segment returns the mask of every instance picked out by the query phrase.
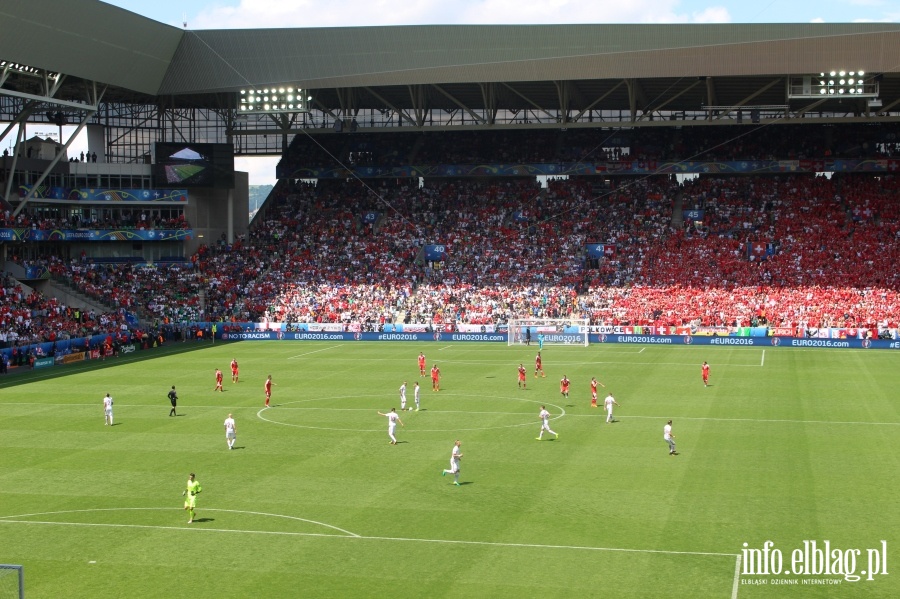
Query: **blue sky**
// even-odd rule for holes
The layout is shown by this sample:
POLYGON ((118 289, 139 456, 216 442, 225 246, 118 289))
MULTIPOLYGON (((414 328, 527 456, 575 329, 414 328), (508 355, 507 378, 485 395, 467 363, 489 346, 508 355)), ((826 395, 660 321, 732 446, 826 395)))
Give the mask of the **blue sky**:
MULTIPOLYGON (((884 22, 900 23, 900 0, 760 0, 756 2, 729 0, 543 0, 452 0, 299 0, 121 0, 104 0, 108 3, 157 21, 179 27, 186 21, 189 29, 207 29, 445 24, 540 24, 563 23, 808 23, 884 22)), ((275 184, 274 167, 277 160, 272 158, 237 158, 236 169, 250 172, 250 184, 275 184)), ((51 134, 58 130, 54 127, 30 125, 28 134, 51 134)), ((73 141, 71 156, 87 148, 86 138, 73 141)))
POLYGON ((888 22, 900 22, 900 3, 894 0, 762 0, 755 2, 728 0, 548 0, 524 2, 520 0, 414 0, 327 0, 194 0, 187 2, 180 0, 105 0, 111 4, 161 22, 181 27, 184 19, 190 29, 200 29, 438 24, 502 24, 595 23, 729 23, 888 22))

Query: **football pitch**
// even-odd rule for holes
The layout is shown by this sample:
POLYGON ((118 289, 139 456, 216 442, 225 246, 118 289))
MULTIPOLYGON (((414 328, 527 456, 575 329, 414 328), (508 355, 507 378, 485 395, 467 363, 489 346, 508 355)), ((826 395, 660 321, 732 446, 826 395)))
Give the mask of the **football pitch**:
POLYGON ((550 346, 542 352, 546 378, 534 378, 535 345, 333 342, 187 343, 115 359, 0 378, 0 563, 24 564, 26 598, 212 597, 637 597, 749 599, 763 597, 898 597, 900 402, 897 389, 900 355, 890 351, 637 345, 550 346), (387 419, 377 414, 399 406, 399 386, 406 380, 409 407, 418 381, 421 387, 421 410, 401 412, 396 445, 388 444, 387 419), (618 402, 614 423, 607 424, 602 408, 591 408, 589 382, 595 376, 618 402), (182 494, 191 471, 202 485, 195 523, 188 524, 182 494), (419 351, 442 371, 440 392, 417 372, 419 351), (456 439, 462 442, 460 487, 443 474, 456 439), (238 425, 235 449, 228 450, 222 424, 230 412, 238 425), (552 433, 537 442, 542 404, 551 414, 552 433), (102 400, 106 392, 113 396, 115 424, 105 427, 102 400), (662 429, 671 418, 678 454, 670 457, 662 429), (172 418, 166 393, 174 384, 179 394, 178 415, 172 418), (273 375, 272 408, 264 409, 263 382, 273 375), (527 368, 527 390, 516 387, 519 362, 527 368), (213 392, 216 367, 224 373, 224 392, 213 392), (710 387, 702 385, 700 364, 711 364, 710 387), (558 392, 562 375, 572 380, 568 399, 558 392), (238 360, 241 382, 232 383, 229 362, 238 360), (829 573, 814 559, 825 546, 829 573))

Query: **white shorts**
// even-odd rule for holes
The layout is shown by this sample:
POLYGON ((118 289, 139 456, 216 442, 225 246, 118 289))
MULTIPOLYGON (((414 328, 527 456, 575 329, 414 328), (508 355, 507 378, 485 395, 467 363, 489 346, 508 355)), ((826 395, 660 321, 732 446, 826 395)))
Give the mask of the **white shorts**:
POLYGON ((226 432, 226 439, 235 439, 236 437, 236 432, 234 431, 228 431, 230 432, 226 432))
POLYGON ((105 414, 108 416, 112 416, 113 412, 111 408, 107 408, 106 410, 105 408, 105 414))
POLYGON ((450 466, 450 471, 451 473, 455 473, 459 471, 460 467, 459 466, 459 462, 452 460, 451 459, 450 466))
POLYGON ((549 422, 543 422, 541 427, 542 429, 543 430, 550 431, 549 422))

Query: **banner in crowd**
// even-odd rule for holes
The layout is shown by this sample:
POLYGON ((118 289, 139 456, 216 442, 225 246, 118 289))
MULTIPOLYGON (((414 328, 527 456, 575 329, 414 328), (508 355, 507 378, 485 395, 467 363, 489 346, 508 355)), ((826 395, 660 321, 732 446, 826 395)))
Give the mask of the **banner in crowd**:
POLYGON ((593 259, 608 258, 614 258, 616 255, 616 244, 610 244, 590 243, 585 245, 585 250, 588 257, 593 259))
POLYGON ((0 241, 14 242, 35 241, 79 241, 94 242, 117 241, 184 241, 193 239, 193 229, 187 229, 65 229, 43 230, 27 228, 0 228, 0 241))
POLYGON ((366 224, 374 224, 378 219, 381 213, 377 212, 370 211, 363 213, 362 218, 362 222, 366 224))
POLYGON ((40 358, 36 358, 34 362, 34 368, 36 369, 50 367, 55 365, 55 359, 52 357, 42 357, 40 358))
POLYGON ((704 217, 704 210, 698 209, 690 209, 682 211, 683 221, 702 221, 704 217))
POLYGON ((41 265, 37 266, 29 266, 25 268, 25 279, 28 280, 49 279, 51 275, 50 274, 49 267, 41 265))
POLYGON ((825 339, 785 337, 707 337, 687 335, 683 336, 623 335, 612 335, 600 334, 590 336, 589 343, 615 343, 661 345, 707 345, 767 348, 772 347, 829 348, 880 349, 900 350, 900 341, 875 339, 825 339))
MULTIPOLYGON (((41 185, 36 188, 32 197, 47 200, 97 202, 126 202, 183 203, 187 201, 188 193, 186 189, 135 189, 71 188, 41 185)), ((32 185, 20 185, 18 190, 20 197, 24 198, 32 188, 32 185)))
POLYGON ((435 332, 421 333, 399 332, 341 332, 281 331, 242 331, 240 332, 224 332, 216 337, 226 341, 270 340, 305 341, 436 341, 457 341, 506 342, 506 335, 498 333, 466 332, 435 332))
POLYGON ((278 178, 343 179, 354 177, 363 178, 475 177, 489 176, 494 177, 553 176, 612 174, 736 174, 769 173, 868 172, 889 173, 900 172, 900 160, 894 159, 864 160, 814 159, 810 160, 699 161, 677 161, 667 162, 631 160, 603 162, 548 163, 453 165, 448 164, 419 166, 362 166, 350 168, 309 167, 291 170, 280 163, 276 168, 278 178))
POLYGON ((768 260, 769 257, 774 256, 776 252, 774 243, 756 242, 747 242, 746 247, 748 260, 753 261, 761 261, 768 260))
POLYGON ((446 246, 441 244, 432 244, 424 246, 424 255, 426 261, 435 262, 440 262, 446 260, 446 246))

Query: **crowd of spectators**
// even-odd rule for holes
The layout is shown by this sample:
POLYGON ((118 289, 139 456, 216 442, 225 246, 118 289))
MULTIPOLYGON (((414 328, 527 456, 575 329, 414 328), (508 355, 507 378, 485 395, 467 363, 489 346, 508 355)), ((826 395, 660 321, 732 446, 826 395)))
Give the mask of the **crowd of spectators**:
POLYGON ((124 310, 112 310, 100 313, 66 305, 56 298, 47 296, 36 290, 27 291, 7 273, 3 273, 0 283, 0 347, 10 347, 78 338, 96 334, 109 333, 118 333, 126 323, 126 315, 124 310))
POLYGON ((530 179, 326 181, 314 185, 297 180, 280 180, 247 236, 201 247, 188 263, 166 265, 98 264, 83 260, 51 261, 51 272, 118 311, 134 311, 164 324, 188 321, 339 322, 362 331, 390 322, 446 327, 455 324, 499 324, 521 317, 586 318, 594 324, 744 326, 897 328, 900 300, 900 182, 896 176, 787 174, 776 176, 706 176, 680 184, 669 175, 644 178, 574 178, 551 181, 545 189, 530 179), (591 260, 584 254, 587 243, 603 243, 612 250, 605 257, 591 260), (444 245, 445 260, 427 260, 425 246, 444 245), (683 219, 686 210, 702 210, 702 217, 683 219))
POLYGON ((162 229, 185 229, 191 226, 185 218, 182 209, 149 210, 145 209, 104 209, 61 206, 51 207, 44 206, 39 208, 24 210, 14 217, 9 208, 0 212, 0 228, 23 228, 39 230, 76 229, 81 228, 110 229, 135 229, 139 230, 162 229))

